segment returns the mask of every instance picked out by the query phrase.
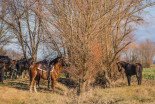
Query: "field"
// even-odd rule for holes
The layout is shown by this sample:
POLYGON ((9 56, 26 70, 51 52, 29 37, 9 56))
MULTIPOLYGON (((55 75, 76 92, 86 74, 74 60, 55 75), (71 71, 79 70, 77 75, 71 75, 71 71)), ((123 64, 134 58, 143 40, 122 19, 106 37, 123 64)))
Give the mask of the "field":
POLYGON ((111 88, 108 88, 104 89, 99 87, 91 88, 89 92, 86 92, 79 96, 76 96, 76 89, 72 88, 69 88, 64 85, 60 83, 57 83, 56 88, 56 93, 53 94, 52 91, 47 88, 47 81, 45 81, 41 80, 41 85, 39 89, 38 87, 38 93, 30 93, 29 90, 29 80, 27 79, 23 79, 11 80, 9 79, 4 81, 4 84, 0 84, 0 104, 155 104, 155 66, 150 67, 152 68, 145 68, 143 72, 143 79, 141 87, 137 85, 136 77, 132 77, 131 86, 127 86, 127 82, 126 78, 125 80, 120 79, 119 81, 115 82, 111 88))

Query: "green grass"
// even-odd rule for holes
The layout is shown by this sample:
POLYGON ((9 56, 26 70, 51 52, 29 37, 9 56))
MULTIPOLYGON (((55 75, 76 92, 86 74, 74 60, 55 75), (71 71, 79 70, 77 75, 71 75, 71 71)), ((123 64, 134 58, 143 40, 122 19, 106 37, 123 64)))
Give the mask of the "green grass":
POLYGON ((144 68, 143 71, 143 78, 146 79, 155 79, 155 65, 153 65, 149 68, 144 68))

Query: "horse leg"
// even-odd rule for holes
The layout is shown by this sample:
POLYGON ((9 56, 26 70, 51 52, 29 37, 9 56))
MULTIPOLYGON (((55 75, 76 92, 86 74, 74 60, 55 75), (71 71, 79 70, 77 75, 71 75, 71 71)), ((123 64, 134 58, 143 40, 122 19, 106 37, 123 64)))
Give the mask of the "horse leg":
POLYGON ((140 84, 140 79, 139 75, 136 74, 137 79, 138 83, 139 86, 140 84))
POLYGON ((13 72, 11 72, 11 77, 9 78, 13 79, 13 72))
POLYGON ((26 78, 27 70, 25 68, 24 73, 24 78, 26 78))
POLYGON ((23 76, 24 70, 22 70, 21 75, 22 79, 24 78, 24 74, 23 76))
POLYGON ((128 86, 130 86, 131 76, 128 75, 127 77, 128 81, 128 86))
POLYGON ((122 69, 121 74, 124 81, 124 70, 123 71, 122 69))
POLYGON ((53 80, 53 94, 55 91, 56 80, 53 80))
MULTIPOLYGON (((30 91, 32 94, 32 89, 34 85, 34 81, 36 76, 36 73, 31 71, 30 69, 30 75, 29 73, 30 77, 30 91)), ((36 83, 35 82, 35 84, 36 84, 36 83)))
POLYGON ((124 74, 122 72, 122 77, 124 81, 124 74))
MULTIPOLYGON (((30 93, 32 93, 33 84, 33 80, 30 80, 30 93)), ((33 77, 33 79, 34 79, 34 78, 33 77)))
POLYGON ((50 89, 50 87, 51 77, 48 77, 48 89, 50 89))
POLYGON ((40 80, 40 76, 38 76, 37 84, 39 88, 40 87, 39 84, 40 80))
POLYGON ((142 79, 142 74, 141 72, 139 79, 139 85, 141 85, 142 79))
POLYGON ((48 89, 50 89, 49 84, 50 86, 50 80, 48 78, 48 89))
POLYGON ((34 86, 34 92, 38 93, 37 92, 36 85, 37 80, 34 80, 34 84, 33 82, 34 86))
POLYGON ((0 69, 1 73, 0 71, 0 82, 4 83, 3 82, 3 80, 4 74, 3 69, 0 69))
POLYGON ((4 71, 5 75, 5 79, 7 79, 7 70, 4 71))
POLYGON ((1 73, 2 74, 1 77, 1 81, 3 84, 3 74, 1 73))
POLYGON ((53 90, 53 80, 51 80, 51 87, 53 90))

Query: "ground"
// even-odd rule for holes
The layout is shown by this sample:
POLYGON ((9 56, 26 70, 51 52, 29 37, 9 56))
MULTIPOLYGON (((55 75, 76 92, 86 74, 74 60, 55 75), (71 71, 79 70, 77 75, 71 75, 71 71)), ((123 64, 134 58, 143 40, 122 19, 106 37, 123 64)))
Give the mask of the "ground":
POLYGON ((131 86, 127 86, 127 79, 123 80, 121 79, 114 84, 115 85, 110 88, 105 88, 105 89, 98 87, 92 88, 87 92, 86 92, 79 96, 76 96, 76 89, 67 87, 63 84, 59 83, 57 83, 56 88, 56 93, 53 94, 52 91, 47 88, 47 81, 41 81, 41 85, 38 89, 38 93, 30 93, 29 90, 29 79, 23 79, 11 80, 9 79, 4 81, 4 84, 0 84, 0 104, 155 104, 155 66, 150 67, 152 68, 145 68, 143 72, 143 79, 141 87, 137 85, 136 77, 132 77, 131 86))

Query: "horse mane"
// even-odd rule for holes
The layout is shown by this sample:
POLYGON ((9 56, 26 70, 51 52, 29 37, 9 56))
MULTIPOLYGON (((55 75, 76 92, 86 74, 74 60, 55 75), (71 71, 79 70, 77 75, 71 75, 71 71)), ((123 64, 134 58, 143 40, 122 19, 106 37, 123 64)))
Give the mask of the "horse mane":
POLYGON ((119 61, 118 63, 125 64, 129 63, 124 61, 119 61))
POLYGON ((125 68, 129 63, 130 65, 130 63, 123 61, 122 61, 117 62, 123 67, 125 68))
POLYGON ((59 57, 57 57, 48 63, 48 60, 45 59, 41 61, 37 62, 37 64, 41 64, 40 63, 44 64, 48 64, 49 66, 54 65, 57 63, 58 63, 58 62, 61 57, 60 55, 59 57))
POLYGON ((134 63, 140 66, 142 66, 142 64, 140 63, 134 63))
POLYGON ((49 65, 56 65, 54 64, 58 63, 58 61, 61 57, 61 56, 54 59, 51 61, 50 61, 49 65))

